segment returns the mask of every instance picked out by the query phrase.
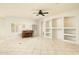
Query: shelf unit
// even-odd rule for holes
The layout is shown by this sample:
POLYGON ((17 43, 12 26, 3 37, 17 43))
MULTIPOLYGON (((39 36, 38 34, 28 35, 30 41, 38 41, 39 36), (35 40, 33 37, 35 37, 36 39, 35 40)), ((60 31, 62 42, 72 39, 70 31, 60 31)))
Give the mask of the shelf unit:
POLYGON ((50 19, 44 21, 45 23, 44 25, 45 25, 45 35, 44 35, 46 38, 61 39, 63 38, 62 36, 63 36, 63 18, 62 17, 58 17, 58 18, 53 18, 49 20, 50 19), (62 35, 60 36, 60 35, 62 35), (61 23, 60 22, 61 22, 61 23), (62 32, 62 33, 61 32, 62 32), (60 33, 61 33, 61 34, 60 33))
POLYGON ((79 35, 78 37, 79 33, 77 32, 79 32, 78 28, 79 30, 79 26, 78 21, 79 17, 75 16, 65 16, 67 17, 64 16, 60 17, 62 16, 57 16, 59 17, 52 18, 44 21, 45 25, 44 23, 45 27, 44 25, 44 29, 45 33, 44 31, 44 37, 49 38, 61 40, 69 42, 78 42, 79 44, 79 39, 78 41, 79 35))
POLYGON ((76 21, 75 17, 64 17, 64 40, 72 41, 76 41, 77 36, 75 35, 77 34, 76 31, 77 30, 76 27, 76 21))

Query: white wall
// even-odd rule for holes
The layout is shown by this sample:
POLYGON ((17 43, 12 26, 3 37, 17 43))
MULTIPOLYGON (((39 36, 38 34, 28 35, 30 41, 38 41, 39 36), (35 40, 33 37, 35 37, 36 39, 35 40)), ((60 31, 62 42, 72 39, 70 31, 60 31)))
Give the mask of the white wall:
POLYGON ((25 18, 12 17, 6 17, 5 19, 1 19, 0 22, 0 36, 5 36, 5 37, 9 36, 13 35, 12 36, 16 34, 17 35, 19 35, 22 31, 23 30, 32 30, 32 25, 35 24, 36 24, 34 20, 24 19, 25 18), (14 23, 16 25, 18 25, 17 31, 15 32, 11 32, 11 24, 14 23), (25 28, 22 28, 22 24, 23 26, 25 23, 25 28))
POLYGON ((38 36, 41 36, 41 21, 39 19, 37 23, 39 24, 37 24, 38 28, 38 36))
POLYGON ((57 39, 59 39, 63 40, 64 38, 64 32, 63 28, 64 30, 63 25, 64 27, 63 17, 61 17, 57 19, 57 28, 58 26, 59 30, 57 30, 57 39))

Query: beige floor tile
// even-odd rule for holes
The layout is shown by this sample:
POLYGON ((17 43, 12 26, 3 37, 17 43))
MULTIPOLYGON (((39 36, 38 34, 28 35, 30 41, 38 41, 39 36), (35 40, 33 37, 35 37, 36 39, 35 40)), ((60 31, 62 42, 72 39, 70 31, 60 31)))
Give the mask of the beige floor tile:
POLYGON ((54 39, 49 39, 37 37, 30 37, 32 38, 27 38, 21 39, 23 38, 16 38, 14 39, 12 38, 13 39, 9 38, 5 39, 7 38, 0 38, 0 54, 6 54, 7 55, 12 54, 17 55, 18 54, 27 55, 31 54, 29 55, 60 55, 67 54, 68 55, 73 54, 74 55, 79 54, 79 45, 65 42, 54 39))

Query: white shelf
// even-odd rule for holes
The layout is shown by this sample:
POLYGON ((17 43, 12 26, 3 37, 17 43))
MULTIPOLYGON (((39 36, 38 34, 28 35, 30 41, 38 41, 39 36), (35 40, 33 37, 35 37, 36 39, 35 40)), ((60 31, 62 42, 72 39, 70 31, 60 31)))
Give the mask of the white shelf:
POLYGON ((66 35, 71 36, 75 36, 77 35, 71 34, 63 34, 66 35))
POLYGON ((63 27, 46 27, 46 29, 63 29, 63 27))
POLYGON ((57 27, 46 27, 46 29, 57 29, 57 27))
POLYGON ((76 29, 76 27, 64 27, 64 29, 76 29))

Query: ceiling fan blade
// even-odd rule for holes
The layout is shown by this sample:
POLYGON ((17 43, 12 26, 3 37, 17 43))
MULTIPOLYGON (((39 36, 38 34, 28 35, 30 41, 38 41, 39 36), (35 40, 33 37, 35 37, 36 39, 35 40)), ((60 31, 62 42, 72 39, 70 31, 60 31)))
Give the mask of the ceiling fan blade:
POLYGON ((37 12, 32 13, 37 15, 36 16, 42 15, 40 16, 46 16, 44 15, 49 13, 48 12, 44 12, 41 10, 40 10, 37 12))
POLYGON ((44 12, 43 14, 48 14, 48 12, 44 12))

